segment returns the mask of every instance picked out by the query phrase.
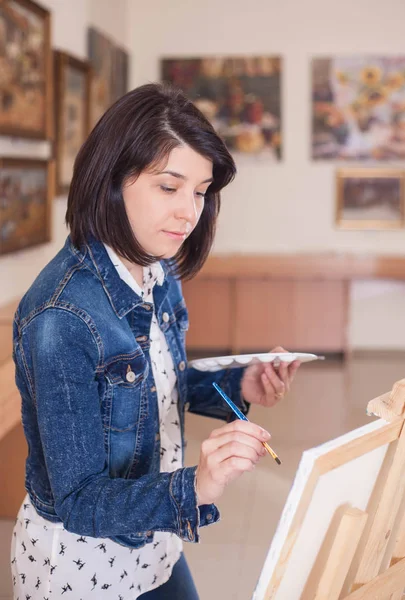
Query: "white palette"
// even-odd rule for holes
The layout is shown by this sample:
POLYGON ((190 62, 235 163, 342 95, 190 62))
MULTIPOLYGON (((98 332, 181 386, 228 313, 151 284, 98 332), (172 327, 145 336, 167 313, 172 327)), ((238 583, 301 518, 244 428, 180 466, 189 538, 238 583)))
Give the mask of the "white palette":
POLYGON ((289 363, 298 360, 302 363, 317 360, 322 360, 326 357, 308 353, 287 353, 262 353, 238 355, 234 355, 196 359, 189 362, 188 366, 201 371, 208 371, 213 372, 227 368, 234 368, 246 366, 251 364, 266 363, 271 363, 275 366, 279 366, 282 362, 289 363))

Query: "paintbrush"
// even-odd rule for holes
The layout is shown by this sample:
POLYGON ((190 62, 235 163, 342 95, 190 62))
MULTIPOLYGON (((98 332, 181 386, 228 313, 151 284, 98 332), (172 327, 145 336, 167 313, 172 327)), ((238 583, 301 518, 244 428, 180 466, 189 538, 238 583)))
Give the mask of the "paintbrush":
MULTIPOLYGON (((239 419, 245 421, 249 422, 249 420, 237 407, 233 402, 220 387, 217 383, 213 382, 214 387, 233 411, 239 419)), ((279 465, 281 465, 281 460, 271 447, 265 442, 261 442, 266 450, 279 465)))

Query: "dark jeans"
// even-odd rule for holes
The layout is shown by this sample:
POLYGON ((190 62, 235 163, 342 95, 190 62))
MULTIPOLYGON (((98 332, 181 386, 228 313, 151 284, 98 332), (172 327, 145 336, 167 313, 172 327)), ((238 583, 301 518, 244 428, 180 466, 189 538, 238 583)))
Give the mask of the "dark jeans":
POLYGON ((138 600, 200 600, 196 589, 188 566, 183 553, 173 569, 170 579, 164 584, 156 589, 141 595, 138 600))

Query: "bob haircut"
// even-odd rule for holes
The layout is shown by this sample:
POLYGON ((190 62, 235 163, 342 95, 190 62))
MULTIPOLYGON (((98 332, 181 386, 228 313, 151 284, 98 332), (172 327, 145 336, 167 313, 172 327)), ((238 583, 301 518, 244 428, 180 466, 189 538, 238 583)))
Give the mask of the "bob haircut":
POLYGON ((213 163, 213 180, 206 193, 204 207, 198 224, 170 262, 173 271, 180 279, 190 279, 201 269, 210 251, 215 234, 216 222, 220 207, 220 190, 232 181, 236 172, 235 164, 224 143, 205 117, 181 91, 165 84, 147 84, 130 91, 111 106, 95 126, 76 157, 72 181, 69 192, 66 222, 69 227, 73 244, 79 249, 91 237, 109 245, 117 254, 134 263, 144 266, 161 259, 145 252, 134 236, 126 211, 122 193, 123 187, 128 180, 134 179, 146 170, 152 170, 166 160, 173 149, 186 144, 213 163))

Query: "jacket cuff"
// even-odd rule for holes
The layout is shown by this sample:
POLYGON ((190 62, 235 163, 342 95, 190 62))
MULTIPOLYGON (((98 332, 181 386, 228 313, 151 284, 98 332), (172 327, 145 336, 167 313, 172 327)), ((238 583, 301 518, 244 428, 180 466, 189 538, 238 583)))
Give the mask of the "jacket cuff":
POLYGON ((199 505, 200 521, 200 527, 206 526, 218 522, 220 519, 220 513, 217 507, 213 503, 208 505, 199 505))
POLYGON ((170 483, 170 494, 176 510, 178 525, 178 534, 181 539, 188 542, 198 543, 200 540, 199 531, 199 527, 208 525, 219 520, 220 516, 218 509, 214 504, 197 506, 197 496, 195 486, 197 466, 178 469, 173 472, 170 483))
POLYGON ((179 469, 173 472, 170 482, 170 495, 174 504, 177 515, 178 531, 178 535, 183 541, 198 543, 199 539, 200 514, 198 509, 196 492, 195 487, 195 475, 197 467, 188 467, 179 469))

